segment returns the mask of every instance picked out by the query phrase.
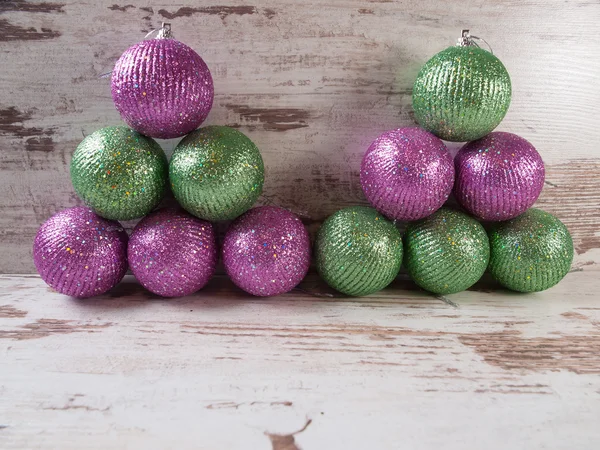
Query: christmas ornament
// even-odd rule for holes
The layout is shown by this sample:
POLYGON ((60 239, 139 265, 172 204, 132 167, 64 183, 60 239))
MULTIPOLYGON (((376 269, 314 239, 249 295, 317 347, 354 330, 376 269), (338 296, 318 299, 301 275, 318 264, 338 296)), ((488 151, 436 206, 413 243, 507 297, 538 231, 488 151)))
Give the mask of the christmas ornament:
POLYGON ((142 217, 153 209, 161 200, 165 192, 168 175, 168 163, 164 152, 154 140, 123 126, 114 126, 100 129, 85 138, 78 146, 72 158, 70 168, 72 184, 79 197, 98 214, 106 218, 116 220, 127 220, 142 217))
POLYGON ((35 266, 41 277, 50 287, 65 295, 82 298, 103 294, 121 281, 127 270, 127 234, 118 222, 107 220, 100 217, 87 207, 73 207, 59 212, 46 221, 40 228, 34 240, 33 253, 35 266))
POLYGON ((488 270, 495 279, 505 287, 515 291, 526 292, 542 291, 555 285, 569 272, 574 254, 572 238, 564 224, 557 218, 550 214, 536 208, 532 208, 516 218, 505 222, 494 224, 489 234, 491 253, 490 263, 488 270))
POLYGON ((384 288, 394 280, 400 269, 403 251, 401 235, 396 226, 370 207, 355 206, 340 210, 326 219, 318 233, 315 248, 317 269, 321 277, 333 288, 347 295, 360 296, 371 294, 384 288))
POLYGON ((404 263, 411 278, 422 288, 434 293, 443 295, 459 292, 467 289, 477 282, 485 271, 489 261, 490 249, 487 235, 482 225, 474 219, 461 212, 446 208, 442 208, 434 214, 420 221, 408 225, 404 238, 404 263))
POLYGON ((511 98, 511 83, 509 75, 501 61, 490 52, 478 47, 475 40, 479 38, 468 35, 468 30, 463 30, 463 35, 458 44, 439 53, 425 63, 417 76, 413 89, 413 105, 416 121, 425 129, 446 140, 453 141, 468 141, 481 138, 493 130, 503 119, 508 109, 511 98))
POLYGON ((249 209, 261 194, 264 180, 264 170, 263 161, 258 149, 250 139, 237 130, 224 126, 209 126, 196 130, 189 134, 177 145, 170 162, 170 178, 174 195, 180 204, 189 212, 203 219, 213 221, 234 219, 249 209))
POLYGON ((178 297, 194 293, 206 285, 214 273, 217 260, 217 247, 215 231, 210 223, 192 216, 183 210, 166 208, 152 213, 140 221, 131 234, 128 246, 128 257, 131 270, 139 282, 148 290, 163 297, 178 297))
POLYGON ((426 217, 441 207, 451 192, 454 180, 454 167, 452 158, 443 142, 429 132, 413 127, 394 130, 383 133, 369 147, 362 161, 360 176, 361 184, 367 199, 377 210, 391 219, 410 221, 426 217))
POLYGON ((455 159, 456 179, 454 190, 457 201, 471 214, 485 221, 499 221, 511 219, 521 214, 534 204, 543 188, 545 176, 544 164, 538 152, 528 141, 514 134, 503 132, 493 132, 483 138, 468 143, 460 149, 455 159))
POLYGON ((223 261, 227 274, 236 285, 248 293, 259 296, 270 296, 285 293, 294 288, 305 277, 310 265, 310 241, 308 233, 299 218, 285 209, 269 206, 264 206, 252 209, 234 221, 227 232, 223 244, 223 261))
POLYGON ((197 128, 206 118, 212 106, 214 93, 212 77, 206 64, 196 52, 186 45, 172 38, 169 24, 164 24, 157 38, 142 41, 127 49, 118 60, 112 72, 112 95, 115 106, 122 118, 128 125, 144 135, 164 139, 182 136, 197 128))

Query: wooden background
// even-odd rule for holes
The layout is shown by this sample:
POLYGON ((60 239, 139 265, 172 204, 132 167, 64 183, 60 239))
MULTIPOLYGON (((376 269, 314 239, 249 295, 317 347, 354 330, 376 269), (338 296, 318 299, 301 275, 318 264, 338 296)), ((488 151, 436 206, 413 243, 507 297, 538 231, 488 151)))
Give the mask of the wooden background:
MULTIPOLYGON (((537 205, 560 216, 574 234, 577 267, 600 262, 600 150, 599 143, 600 117, 600 3, 596 0, 568 1, 486 1, 440 2, 432 0, 400 1, 201 1, 166 1, 155 3, 126 0, 28 2, 0 1, 0 273, 32 273, 31 243, 38 226, 56 211, 79 203, 69 181, 69 161, 81 138, 101 127, 121 123, 110 96, 110 80, 99 76, 110 71, 119 54, 163 21, 171 21, 176 38, 195 48, 208 64, 215 80, 216 98, 207 124, 225 124, 238 127, 255 141, 263 153, 267 171, 263 203, 275 203, 300 214, 313 229, 329 214, 344 206, 365 202, 358 180, 359 162, 368 144, 383 130, 412 124, 411 87, 419 67, 435 53, 454 43, 463 27, 486 39, 511 73, 514 99, 500 130, 514 132, 531 141, 541 153, 547 165, 547 183, 537 205)), ((161 142, 169 153, 177 141, 161 142)))

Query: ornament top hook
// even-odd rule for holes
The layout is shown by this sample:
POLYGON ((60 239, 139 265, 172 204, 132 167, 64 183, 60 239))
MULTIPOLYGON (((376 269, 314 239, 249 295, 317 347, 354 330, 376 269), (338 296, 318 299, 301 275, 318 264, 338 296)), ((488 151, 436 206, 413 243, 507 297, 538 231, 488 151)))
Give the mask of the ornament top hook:
POLYGON ((474 46, 478 45, 472 39, 468 29, 463 29, 461 33, 461 37, 457 39, 457 46, 474 46))
MULTIPOLYGON (((161 39, 174 39, 171 29, 171 23, 161 22, 161 28, 151 30, 144 38, 144 40, 149 39, 152 35, 156 34, 156 37, 152 38, 161 39)), ((104 73, 97 78, 107 78, 112 75, 112 71, 104 73)))
POLYGON ((489 49, 490 53, 494 53, 489 43, 485 39, 475 36, 471 35, 469 29, 463 29, 461 33, 461 37, 457 41, 456 45, 460 47, 469 46, 474 46, 480 48, 482 47, 475 41, 480 41, 484 42, 489 49))
POLYGON ((161 24, 161 28, 152 30, 145 36, 145 39, 147 39, 152 35, 156 33, 156 39, 173 39, 174 37, 171 30, 171 23, 162 22, 161 24))

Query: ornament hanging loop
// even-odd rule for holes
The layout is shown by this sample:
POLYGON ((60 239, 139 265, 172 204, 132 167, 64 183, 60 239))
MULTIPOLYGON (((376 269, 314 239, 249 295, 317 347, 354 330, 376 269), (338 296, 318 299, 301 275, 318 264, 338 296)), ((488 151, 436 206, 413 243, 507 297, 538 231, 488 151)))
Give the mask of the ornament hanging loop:
POLYGON ((156 39, 173 39, 174 37, 171 30, 171 23, 162 22, 161 24, 161 28, 152 30, 146 35, 144 39, 149 39, 152 35, 156 34, 156 39))
POLYGON ((468 46, 473 46, 481 48, 481 47, 477 41, 483 42, 489 49, 490 53, 494 53, 489 43, 485 39, 475 36, 471 35, 469 29, 463 29, 456 45, 461 47, 468 46))
MULTIPOLYGON (((151 38, 160 39, 173 39, 174 37, 171 30, 171 23, 161 22, 161 28, 152 30, 143 38, 148 40, 152 36, 156 34, 156 36, 151 38)), ((102 74, 97 77, 99 78, 107 78, 112 75, 112 71, 108 72, 102 74)))

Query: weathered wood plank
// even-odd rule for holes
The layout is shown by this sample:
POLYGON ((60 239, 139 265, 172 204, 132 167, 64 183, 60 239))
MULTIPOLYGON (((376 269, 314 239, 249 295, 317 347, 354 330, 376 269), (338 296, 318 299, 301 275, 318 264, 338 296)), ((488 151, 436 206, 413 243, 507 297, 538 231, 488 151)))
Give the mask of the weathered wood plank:
MULTIPOLYGON (((29 249, 37 226, 52 213, 77 203, 68 178, 68 166, 73 149, 84 136, 103 126, 120 123, 110 97, 109 80, 97 77, 109 71, 122 51, 164 20, 172 21, 176 37, 194 47, 208 62, 215 80, 216 100, 208 122, 238 126, 260 146, 268 169, 263 202, 274 202, 302 214, 308 221, 317 222, 341 206, 365 202, 357 178, 361 156, 371 140, 384 130, 412 124, 410 101, 411 84, 422 62, 452 43, 461 27, 469 27, 475 34, 485 37, 510 71, 514 86, 513 103, 500 129, 520 134, 534 143, 548 165, 548 182, 538 204, 563 218, 573 233, 580 261, 600 261, 598 224, 600 187, 596 181, 600 163, 596 132, 600 127, 600 117, 595 112, 600 101, 600 60, 590 56, 600 54, 600 42, 592 37, 600 33, 600 3, 585 1, 470 1, 441 6, 436 1, 342 2, 230 2, 208 1, 203 3, 166 1, 160 3, 66 0, 58 2, 7 1, 0 5, 2 67, 0 111, 0 233, 4 257, 0 262, 0 272, 33 272, 29 249)), ((163 142, 169 152, 176 142, 163 142)))
MULTIPOLYGON (((38 277, 0 277, 0 361, 2 400, 0 404, 0 439, 3 449, 32 448, 94 449, 117 448, 339 449, 394 448, 462 450, 466 447, 497 449, 595 449, 600 436, 596 421, 600 412, 600 315, 597 266, 590 272, 569 274, 562 284, 541 294, 517 295, 480 285, 473 290, 450 296, 457 308, 428 295, 399 279, 391 288, 363 299, 317 297, 296 291, 275 299, 250 298, 219 277, 194 296, 164 301, 146 292, 130 278, 106 296, 81 302, 50 292, 38 277)), ((301 287, 306 292, 325 293, 325 288, 311 277, 301 287)))

